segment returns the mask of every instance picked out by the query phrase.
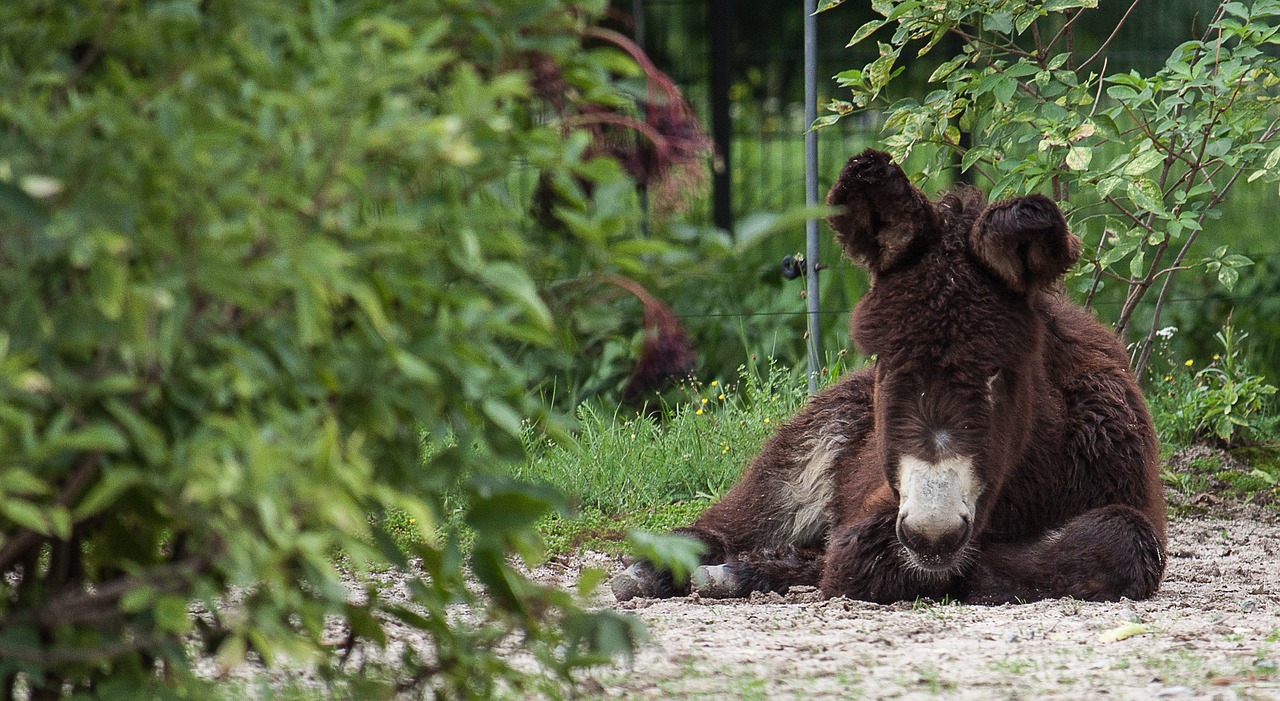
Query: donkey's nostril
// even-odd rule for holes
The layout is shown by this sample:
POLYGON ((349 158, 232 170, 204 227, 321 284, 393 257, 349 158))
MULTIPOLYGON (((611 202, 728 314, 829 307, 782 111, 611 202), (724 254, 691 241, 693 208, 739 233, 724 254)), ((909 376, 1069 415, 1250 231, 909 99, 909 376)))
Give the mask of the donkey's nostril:
POLYGON ((954 556, 966 545, 971 535, 972 528, 970 518, 965 514, 944 523, 929 521, 920 524, 906 517, 898 519, 896 533, 901 544, 928 563, 942 566, 949 565, 954 556))

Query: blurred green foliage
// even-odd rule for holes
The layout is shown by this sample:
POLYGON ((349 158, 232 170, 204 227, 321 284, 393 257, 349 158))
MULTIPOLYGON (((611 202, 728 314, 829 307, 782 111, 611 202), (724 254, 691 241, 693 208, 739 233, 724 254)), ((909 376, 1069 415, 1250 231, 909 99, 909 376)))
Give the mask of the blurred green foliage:
POLYGON ((630 93, 614 80, 629 64, 619 52, 582 49, 582 28, 604 5, 597 0, 267 2, 260 0, 70 3, 21 0, 0 5, 0 486, 0 698, 165 696, 199 690, 192 665, 205 655, 226 669, 250 658, 273 664, 308 663, 334 679, 346 647, 383 645, 389 623, 421 630, 433 643, 427 650, 405 649, 366 667, 365 698, 406 693, 482 697, 500 688, 556 694, 572 683, 572 671, 630 649, 636 624, 615 614, 584 612, 575 596, 529 582, 514 569, 511 554, 535 558, 542 547, 531 525, 569 507, 558 492, 513 481, 500 467, 522 457, 521 419, 544 413, 527 388, 568 355, 561 348, 574 310, 549 308, 536 290, 535 276, 642 269, 654 247, 618 245, 635 213, 634 187, 616 162, 589 156, 590 136, 566 128, 537 89, 538 67, 557 66, 566 78, 562 99, 626 107, 630 93), (408 604, 388 604, 362 572, 416 561, 408 604), (369 519, 390 509, 406 514, 421 536, 407 552, 369 519), (530 215, 536 182, 552 183, 557 228, 547 228, 530 215), (443 505, 446 492, 458 499, 475 540, 466 555, 443 505), (548 674, 519 673, 501 646, 522 645, 548 674), (468 625, 445 615, 456 603, 470 604, 478 618, 468 625), (423 434, 453 440, 423 459, 423 434), (352 581, 370 596, 352 598, 352 581))

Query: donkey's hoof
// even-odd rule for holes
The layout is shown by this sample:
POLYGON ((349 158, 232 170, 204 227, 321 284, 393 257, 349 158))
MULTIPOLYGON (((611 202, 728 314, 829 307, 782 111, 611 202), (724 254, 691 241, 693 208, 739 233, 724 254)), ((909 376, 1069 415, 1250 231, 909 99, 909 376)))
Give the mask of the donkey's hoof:
POLYGON ((736 598, 742 596, 741 588, 737 579, 728 565, 716 565, 714 566, 700 566, 693 571, 691 578, 693 591, 703 598, 736 598))
POLYGON ((663 588, 652 566, 647 563, 640 562, 633 564, 610 580, 610 585, 616 600, 620 602, 639 597, 646 598, 653 598, 663 596, 663 588))

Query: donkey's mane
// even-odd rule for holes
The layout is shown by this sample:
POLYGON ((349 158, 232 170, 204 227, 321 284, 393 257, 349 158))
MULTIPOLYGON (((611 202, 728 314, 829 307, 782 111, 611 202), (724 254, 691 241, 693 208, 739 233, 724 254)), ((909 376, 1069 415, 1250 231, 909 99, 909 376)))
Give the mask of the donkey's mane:
POLYGON ((962 186, 953 190, 941 192, 937 204, 945 228, 967 231, 976 219, 987 206, 987 199, 985 193, 973 186, 962 186))

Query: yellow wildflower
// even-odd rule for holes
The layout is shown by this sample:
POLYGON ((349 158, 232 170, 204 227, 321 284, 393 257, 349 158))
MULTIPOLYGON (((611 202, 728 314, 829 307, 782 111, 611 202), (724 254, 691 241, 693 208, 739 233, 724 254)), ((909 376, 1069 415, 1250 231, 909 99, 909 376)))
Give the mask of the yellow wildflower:
POLYGON ((725 399, 725 395, 722 393, 718 395, 718 399, 720 400, 724 400, 725 399))
POLYGON ((1188 367, 1194 366, 1193 365, 1193 360, 1189 359, 1183 364, 1188 367))
POLYGON ((702 404, 707 404, 709 400, 705 398, 702 398, 701 401, 702 404))
POLYGON ((704 414, 704 410, 701 408, 700 408, 695 412, 697 416, 698 415, 702 415, 704 414))
POLYGON ((711 383, 711 386, 714 387, 718 386, 718 382, 717 380, 713 380, 711 383))

